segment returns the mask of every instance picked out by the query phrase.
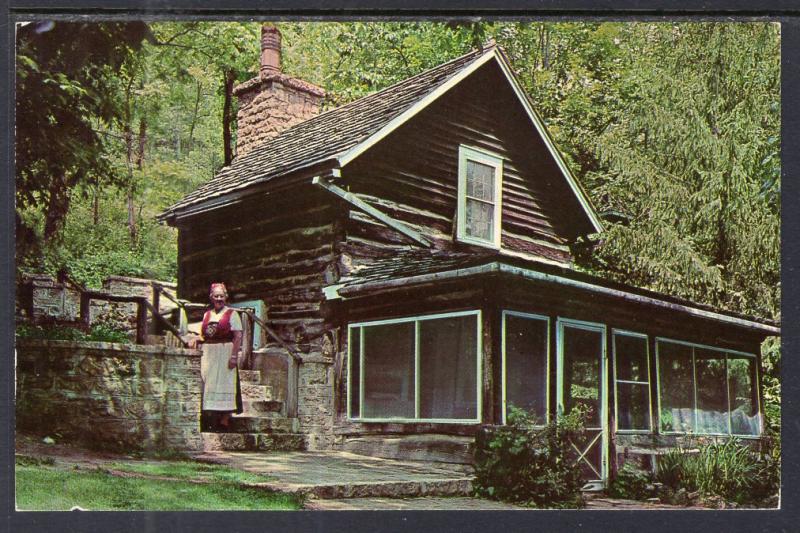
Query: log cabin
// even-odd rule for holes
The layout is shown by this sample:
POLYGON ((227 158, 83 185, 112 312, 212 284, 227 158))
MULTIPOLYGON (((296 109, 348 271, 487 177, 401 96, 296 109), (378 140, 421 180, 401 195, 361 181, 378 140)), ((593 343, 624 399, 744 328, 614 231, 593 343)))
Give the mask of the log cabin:
POLYGON ((239 99, 237 156, 229 166, 164 212, 160 219, 178 229, 178 294, 188 300, 205 301, 209 281, 225 280, 235 301, 263 304, 270 327, 300 355, 296 417, 308 449, 336 449, 392 457, 469 462, 475 436, 484 428, 505 423, 511 405, 526 408, 544 423, 581 405, 588 411, 586 438, 573 444, 588 483, 601 488, 625 460, 652 466, 655 457, 689 437, 737 437, 757 443, 763 431, 760 346, 767 336, 779 335, 779 324, 599 278, 576 270, 570 246, 583 236, 602 233, 603 224, 582 187, 565 162, 517 79, 504 51, 493 43, 343 106, 319 113, 325 91, 281 72, 279 31, 264 25, 260 74, 234 89, 239 99))

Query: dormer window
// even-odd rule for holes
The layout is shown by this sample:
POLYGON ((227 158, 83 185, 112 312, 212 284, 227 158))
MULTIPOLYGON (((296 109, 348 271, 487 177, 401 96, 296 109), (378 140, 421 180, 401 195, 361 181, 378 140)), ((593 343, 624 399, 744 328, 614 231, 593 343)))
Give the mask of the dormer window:
POLYGON ((501 226, 502 158, 486 151, 464 146, 459 146, 457 233, 457 240, 464 242, 500 249, 501 226))

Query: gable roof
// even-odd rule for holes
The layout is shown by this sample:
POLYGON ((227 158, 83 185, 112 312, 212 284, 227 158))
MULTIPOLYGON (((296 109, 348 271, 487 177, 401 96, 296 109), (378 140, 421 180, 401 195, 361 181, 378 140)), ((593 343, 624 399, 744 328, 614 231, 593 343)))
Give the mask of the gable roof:
POLYGON ((169 219, 182 211, 214 201, 223 202, 225 196, 311 166, 330 164, 330 168, 340 168, 355 159, 490 60, 496 61, 575 195, 592 227, 597 231, 602 231, 602 225, 587 195, 567 166, 548 134, 544 124, 516 79, 502 50, 492 43, 482 50, 476 50, 395 84, 387 88, 337 108, 332 109, 292 127, 237 158, 210 180, 160 214, 159 220, 169 219))

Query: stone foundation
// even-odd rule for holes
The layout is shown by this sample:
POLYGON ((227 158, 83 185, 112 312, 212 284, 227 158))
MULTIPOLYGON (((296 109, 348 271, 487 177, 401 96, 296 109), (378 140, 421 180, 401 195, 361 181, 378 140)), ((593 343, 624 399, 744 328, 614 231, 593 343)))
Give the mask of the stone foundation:
POLYGON ((334 445, 333 424, 333 370, 332 361, 324 358, 305 359, 299 368, 298 405, 298 417, 300 425, 300 431, 306 436, 306 448, 311 451, 332 449, 334 445))
POLYGON ((152 346, 91 342, 51 341, 19 339, 17 343, 16 423, 18 429, 99 448, 121 451, 139 450, 152 451, 170 449, 184 451, 202 450, 199 424, 201 380, 200 375, 200 351, 152 346))

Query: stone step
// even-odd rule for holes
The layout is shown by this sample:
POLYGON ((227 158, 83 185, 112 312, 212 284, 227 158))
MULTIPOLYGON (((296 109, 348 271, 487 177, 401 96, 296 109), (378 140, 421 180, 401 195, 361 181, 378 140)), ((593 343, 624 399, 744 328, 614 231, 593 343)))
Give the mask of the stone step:
POLYGON ((283 402, 276 400, 251 400, 243 400, 243 415, 248 416, 271 416, 280 415, 283 410, 283 402))
POLYGON ((275 417, 255 417, 243 414, 232 416, 226 433, 297 433, 299 425, 297 418, 275 417))
POLYGON ((272 400, 273 396, 271 387, 266 385, 254 384, 243 382, 241 382, 241 391, 243 400, 260 400, 264 401, 268 400, 272 400))
POLYGON ((261 488, 276 491, 295 494, 309 498, 314 498, 322 500, 331 500, 361 498, 410 498, 444 496, 450 497, 459 496, 469 496, 473 489, 473 477, 466 477, 417 480, 383 480, 318 484, 287 483, 273 482, 256 484, 261 488))
POLYGON ((303 434, 291 433, 275 433, 271 434, 255 433, 225 433, 203 432, 201 434, 204 452, 223 451, 300 451, 305 449, 305 440, 303 434))
POLYGON ((468 437, 432 434, 415 435, 367 435, 348 437, 339 448, 343 451, 368 456, 407 461, 428 461, 459 464, 469 464, 473 463, 474 445, 474 437, 468 437))
POLYGON ((259 385, 261 384, 261 370, 241 370, 240 368, 239 372, 240 380, 242 384, 246 383, 250 384, 259 385))

